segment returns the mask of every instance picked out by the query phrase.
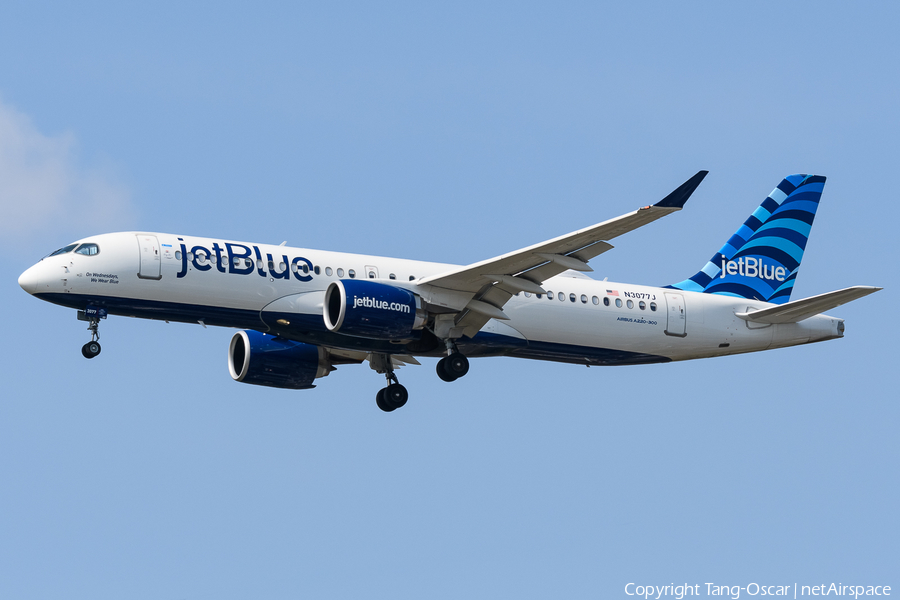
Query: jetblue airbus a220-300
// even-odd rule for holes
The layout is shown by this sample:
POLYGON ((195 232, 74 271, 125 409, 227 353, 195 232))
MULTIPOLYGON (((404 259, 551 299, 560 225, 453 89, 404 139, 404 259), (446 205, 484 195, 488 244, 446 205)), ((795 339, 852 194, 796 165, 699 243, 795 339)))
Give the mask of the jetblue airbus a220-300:
POLYGON ((443 381, 452 382, 468 373, 469 357, 508 356, 591 365, 649 364, 766 350, 843 337, 844 321, 820 313, 882 289, 857 286, 794 301, 789 300, 826 179, 818 175, 791 175, 784 179, 701 270, 686 280, 659 288, 595 280, 584 275, 588 261, 612 248, 608 241, 682 208, 708 172, 700 171, 661 201, 600 224, 488 260, 463 266, 147 232, 112 233, 84 239, 57 250, 23 273, 18 284, 35 297, 78 310, 78 318, 89 323, 92 338, 81 351, 89 359, 100 354, 98 325, 108 314, 238 328, 228 349, 228 368, 236 381, 280 388, 305 389, 340 365, 367 362, 388 381, 376 396, 378 407, 390 412, 406 404, 408 394, 394 373, 403 364, 419 364, 416 357, 441 357, 436 372, 443 381))

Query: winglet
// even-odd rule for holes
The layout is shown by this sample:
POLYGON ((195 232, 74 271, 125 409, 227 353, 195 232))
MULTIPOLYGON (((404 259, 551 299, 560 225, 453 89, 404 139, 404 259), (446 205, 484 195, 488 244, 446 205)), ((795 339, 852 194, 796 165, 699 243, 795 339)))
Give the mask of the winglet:
POLYGON ((655 204, 654 206, 660 207, 681 209, 708 173, 706 170, 701 170, 671 193, 662 200, 655 204))

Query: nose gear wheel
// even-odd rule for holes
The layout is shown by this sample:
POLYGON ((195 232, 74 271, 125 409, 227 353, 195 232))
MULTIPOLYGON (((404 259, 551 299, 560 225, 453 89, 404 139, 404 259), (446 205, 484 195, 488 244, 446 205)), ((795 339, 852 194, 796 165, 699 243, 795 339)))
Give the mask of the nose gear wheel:
POLYGON ((93 318, 89 320, 88 330, 91 332, 91 341, 85 344, 82 348, 82 355, 88 359, 92 359, 101 353, 101 346, 99 343, 99 319, 93 318))

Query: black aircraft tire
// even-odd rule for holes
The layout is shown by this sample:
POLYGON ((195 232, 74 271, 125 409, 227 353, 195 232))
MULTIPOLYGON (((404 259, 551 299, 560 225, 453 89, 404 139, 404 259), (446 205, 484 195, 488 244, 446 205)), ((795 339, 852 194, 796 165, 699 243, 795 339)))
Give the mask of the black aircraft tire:
POLYGON ((408 392, 405 387, 398 383, 394 383, 385 388, 384 393, 385 403, 389 405, 392 410, 403 407, 408 402, 408 392))
POLYGON ((464 377, 468 372, 469 368, 469 361, 464 355, 458 352, 454 352, 443 360, 446 360, 445 367, 446 372, 456 378, 464 377))
POLYGON ((386 392, 386 388, 382 388, 377 392, 376 397, 376 403, 379 409, 385 412, 392 412, 395 408, 390 406, 388 403, 385 392, 386 392))
POLYGON ((101 348, 100 344, 97 342, 87 342, 82 348, 82 353, 85 358, 91 359, 100 354, 101 348))
POLYGON ((453 382, 458 378, 447 372, 446 368, 446 364, 447 358, 443 358, 437 363, 436 368, 436 372, 440 379, 446 382, 453 382))

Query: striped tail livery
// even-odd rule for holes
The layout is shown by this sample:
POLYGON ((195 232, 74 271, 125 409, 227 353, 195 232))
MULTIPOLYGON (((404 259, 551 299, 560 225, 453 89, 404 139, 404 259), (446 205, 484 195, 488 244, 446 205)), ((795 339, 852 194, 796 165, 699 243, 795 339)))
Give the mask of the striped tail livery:
POLYGON ((824 176, 797 174, 786 177, 759 206, 736 232, 700 271, 688 279, 670 286, 681 290, 724 295, 764 301, 775 304, 783 304, 789 301, 826 179, 824 176))

